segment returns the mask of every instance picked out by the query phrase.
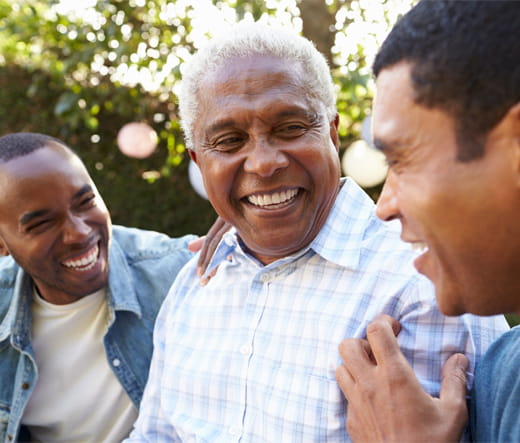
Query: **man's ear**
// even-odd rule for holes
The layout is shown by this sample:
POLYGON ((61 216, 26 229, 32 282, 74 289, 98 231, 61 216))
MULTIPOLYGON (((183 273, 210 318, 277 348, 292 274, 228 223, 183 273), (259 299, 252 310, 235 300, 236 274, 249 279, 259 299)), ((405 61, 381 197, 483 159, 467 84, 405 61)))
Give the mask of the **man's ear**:
POLYGON ((517 182, 520 188, 520 102, 511 107, 506 116, 508 118, 510 118, 513 134, 512 141, 514 144, 516 163, 517 178, 518 178, 517 182))
POLYGON ((10 255, 9 251, 2 238, 0 236, 0 256, 6 256, 10 255))
POLYGON ((340 146, 339 139, 338 131, 339 119, 339 114, 336 114, 334 118, 330 123, 330 136, 333 143, 337 150, 339 151, 339 144, 340 146))
POLYGON ((197 157, 195 151, 191 149, 188 149, 188 152, 191 159, 196 163, 197 163, 197 157))

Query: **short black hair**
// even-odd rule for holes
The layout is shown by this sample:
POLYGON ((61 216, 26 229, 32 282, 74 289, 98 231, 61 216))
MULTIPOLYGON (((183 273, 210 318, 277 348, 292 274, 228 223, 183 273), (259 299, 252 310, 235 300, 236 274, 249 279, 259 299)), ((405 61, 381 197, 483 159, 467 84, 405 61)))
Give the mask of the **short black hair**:
POLYGON ((455 119, 459 161, 469 161, 483 156, 486 136, 505 115, 511 107, 520 102, 520 1, 467 0, 422 0, 399 20, 382 45, 374 61, 373 70, 376 78, 382 70, 399 62, 411 62, 411 80, 415 94, 415 102, 430 108, 440 108, 455 119))
POLYGON ((58 144, 70 149, 65 143, 58 139, 41 133, 19 132, 5 135, 0 137, 0 162, 5 163, 15 158, 27 155, 39 149, 47 146, 51 143, 54 144, 58 144))

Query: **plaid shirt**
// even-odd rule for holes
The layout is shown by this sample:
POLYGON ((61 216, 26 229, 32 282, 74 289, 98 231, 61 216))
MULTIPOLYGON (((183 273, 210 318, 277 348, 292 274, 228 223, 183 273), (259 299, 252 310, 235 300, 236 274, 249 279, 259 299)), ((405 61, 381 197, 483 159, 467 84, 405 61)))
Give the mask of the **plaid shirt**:
POLYGON ((386 313, 398 318, 403 326, 398 341, 425 389, 434 396, 439 393, 441 368, 447 357, 458 350, 470 358, 472 373, 475 361, 495 338, 508 328, 503 317, 480 318, 472 316, 446 317, 437 311, 432 284, 414 270, 412 263, 415 253, 399 239, 399 226, 394 223, 384 224, 375 217, 373 203, 352 181, 346 180, 325 225, 309 246, 293 255, 264 266, 245 252, 234 231, 226 234, 218 248, 210 266, 219 266, 217 273, 205 287, 200 286, 196 274, 196 262, 192 261, 181 271, 160 312, 155 328, 153 361, 138 420, 130 439, 138 441, 237 442, 277 442, 349 441, 345 426, 345 400, 335 380, 335 369, 340 363, 338 345, 344 337, 364 337, 367 324, 378 314, 386 313))

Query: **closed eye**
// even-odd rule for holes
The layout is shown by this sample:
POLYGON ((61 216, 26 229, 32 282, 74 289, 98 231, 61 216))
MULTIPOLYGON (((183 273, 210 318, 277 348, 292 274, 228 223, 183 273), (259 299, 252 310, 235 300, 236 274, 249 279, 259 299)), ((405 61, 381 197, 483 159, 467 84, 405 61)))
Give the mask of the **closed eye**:
POLYGON ((238 134, 230 134, 224 135, 219 137, 213 141, 208 144, 209 149, 225 152, 230 152, 235 150, 239 148, 243 145, 245 140, 245 136, 238 134))
POLYGON ((25 227, 25 231, 28 233, 36 233, 44 230, 49 226, 51 225, 53 220, 51 219, 42 219, 36 221, 25 227))
POLYGON ((283 125, 275 129, 276 135, 283 138, 290 138, 297 137, 303 135, 307 131, 307 127, 305 125, 298 123, 293 123, 289 124, 283 125))
POLYGON ((90 195, 80 201, 80 207, 85 208, 89 208, 95 205, 95 200, 96 196, 93 194, 91 195, 90 195))

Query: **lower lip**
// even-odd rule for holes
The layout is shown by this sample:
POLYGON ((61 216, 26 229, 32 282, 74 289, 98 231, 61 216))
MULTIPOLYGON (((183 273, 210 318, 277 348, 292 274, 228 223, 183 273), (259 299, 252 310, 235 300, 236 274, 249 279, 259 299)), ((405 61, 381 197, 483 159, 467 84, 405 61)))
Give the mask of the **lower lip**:
POLYGON ((426 275, 426 273, 424 271, 424 267, 426 266, 425 262, 426 260, 426 256, 428 252, 429 251, 425 251, 425 252, 418 256, 414 261, 414 266, 417 270, 419 272, 422 274, 426 275))

